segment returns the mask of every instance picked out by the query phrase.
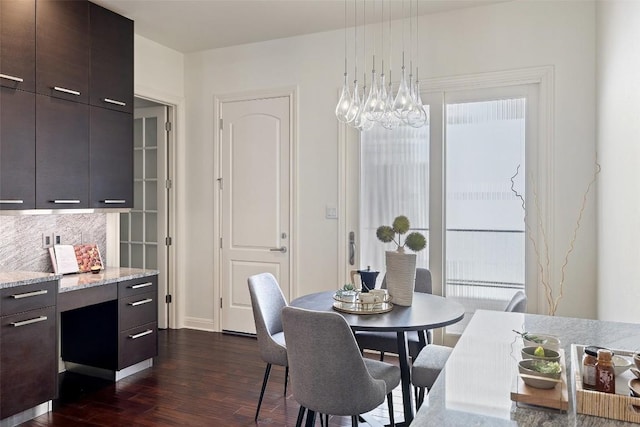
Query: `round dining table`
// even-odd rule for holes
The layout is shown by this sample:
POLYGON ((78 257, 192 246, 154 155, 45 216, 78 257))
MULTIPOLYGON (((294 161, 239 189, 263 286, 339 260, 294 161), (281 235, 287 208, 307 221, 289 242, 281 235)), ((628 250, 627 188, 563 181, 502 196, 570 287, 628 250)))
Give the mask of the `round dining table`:
POLYGON ((393 305, 392 311, 378 314, 352 314, 334 310, 334 291, 325 291, 303 296, 291 301, 290 305, 296 307, 319 311, 334 311, 342 315, 354 331, 377 331, 396 332, 403 401, 404 423, 396 425, 409 425, 414 415, 411 389, 411 372, 405 332, 410 331, 418 331, 439 328, 456 323, 464 317, 464 307, 459 303, 439 296, 423 293, 414 293, 412 305, 408 306, 393 305))

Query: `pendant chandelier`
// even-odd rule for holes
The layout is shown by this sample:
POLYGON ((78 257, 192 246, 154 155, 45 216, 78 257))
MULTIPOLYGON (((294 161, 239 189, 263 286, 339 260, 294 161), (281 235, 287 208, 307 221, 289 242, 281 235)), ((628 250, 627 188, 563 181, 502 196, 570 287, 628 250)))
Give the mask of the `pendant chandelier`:
MULTIPOLYGON (((402 63, 400 75, 400 81, 397 91, 393 91, 391 79, 391 67, 389 71, 389 80, 387 84, 384 72, 384 59, 381 63, 381 74, 377 75, 375 69, 375 42, 373 43, 372 68, 370 86, 367 87, 366 73, 364 72, 362 86, 358 82, 357 55, 358 57, 357 4, 358 0, 354 0, 354 79, 352 89, 349 84, 347 60, 347 0, 345 0, 345 64, 343 85, 335 113, 338 120, 360 130, 368 130, 378 125, 390 130, 404 125, 419 128, 428 124, 428 117, 421 98, 417 66, 415 70, 415 81, 413 77, 413 62, 410 58, 408 79, 405 64, 404 33, 404 10, 405 0, 402 0, 403 24, 402 51, 402 63)), ((388 0, 388 15, 389 63, 391 63, 391 13, 390 6, 391 0, 388 0)), ((363 26, 363 51, 366 56, 366 0, 362 0, 364 21, 363 26)), ((418 45, 418 0, 415 0, 415 36, 416 52, 419 52, 418 45)), ((380 32, 381 45, 384 44, 384 0, 382 0, 382 6, 380 32)), ((410 6, 410 46, 413 38, 413 0, 409 0, 410 6)))

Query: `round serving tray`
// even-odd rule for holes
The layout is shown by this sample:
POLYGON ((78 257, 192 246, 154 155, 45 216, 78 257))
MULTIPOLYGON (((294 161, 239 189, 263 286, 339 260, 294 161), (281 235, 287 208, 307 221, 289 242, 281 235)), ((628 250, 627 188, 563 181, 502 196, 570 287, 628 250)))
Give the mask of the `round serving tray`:
POLYGON ((386 313, 393 309, 393 305, 391 302, 367 303, 334 301, 333 305, 333 309, 340 312, 352 314, 365 315, 386 313))

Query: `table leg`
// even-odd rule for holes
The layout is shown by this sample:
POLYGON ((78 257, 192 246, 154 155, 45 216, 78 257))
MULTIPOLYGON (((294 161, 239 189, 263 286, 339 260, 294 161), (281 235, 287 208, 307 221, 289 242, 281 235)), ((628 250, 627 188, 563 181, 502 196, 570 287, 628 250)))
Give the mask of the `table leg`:
POLYGON ((408 348, 406 335, 404 331, 397 331, 397 340, 398 354, 401 377, 401 383, 403 400, 404 420, 404 425, 408 425, 413 419, 413 404, 410 371, 408 348))

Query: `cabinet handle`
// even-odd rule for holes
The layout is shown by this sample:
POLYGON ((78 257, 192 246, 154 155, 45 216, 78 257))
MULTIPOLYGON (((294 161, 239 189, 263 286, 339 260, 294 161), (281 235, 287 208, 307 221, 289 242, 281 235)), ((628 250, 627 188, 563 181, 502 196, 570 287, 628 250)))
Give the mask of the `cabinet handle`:
POLYGON ((124 102, 119 101, 107 98, 104 98, 103 100, 104 102, 120 106, 126 106, 126 103, 124 102))
POLYGON ((153 285, 153 283, 151 282, 147 282, 145 283, 128 286, 128 288, 133 289, 138 289, 148 287, 153 285))
POLYGON ((81 94, 81 92, 65 88, 56 86, 55 86, 52 88, 56 91, 74 95, 76 96, 80 96, 81 94))
POLYGON ((39 317, 21 321, 15 322, 11 322, 10 324, 15 327, 25 326, 26 325, 40 322, 48 320, 47 316, 39 316, 39 317))
POLYGON ((20 299, 24 298, 37 296, 47 294, 49 290, 43 289, 45 290, 41 290, 17 294, 10 295, 11 298, 16 299, 20 299))
POLYGON ((136 339, 153 333, 153 330, 149 330, 149 329, 145 331, 137 334, 132 335, 128 335, 128 338, 132 339, 136 339))
POLYGON ((141 305, 152 302, 154 300, 149 298, 147 299, 146 299, 130 303, 128 303, 129 306, 133 306, 133 307, 141 305))
POLYGON ((57 204, 78 204, 82 201, 78 200, 53 200, 52 203, 57 204))
POLYGON ((22 204, 24 203, 23 200, 14 200, 2 199, 4 200, 0 200, 0 204, 22 204))
POLYGON ((0 73, 0 78, 1 78, 17 82, 22 82, 24 81, 22 78, 0 73))
POLYGON ((102 203, 107 204, 122 204, 126 203, 126 200, 122 199, 106 199, 102 201, 102 203))

